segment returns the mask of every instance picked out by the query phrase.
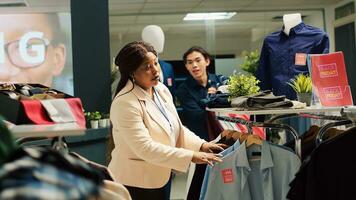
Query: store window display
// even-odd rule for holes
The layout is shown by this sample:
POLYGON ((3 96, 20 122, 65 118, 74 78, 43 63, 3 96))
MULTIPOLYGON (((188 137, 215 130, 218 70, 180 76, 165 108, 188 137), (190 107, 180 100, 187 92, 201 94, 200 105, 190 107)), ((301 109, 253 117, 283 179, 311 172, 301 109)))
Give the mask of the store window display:
POLYGON ((223 150, 222 144, 215 144, 206 142, 198 137, 182 125, 174 106, 172 97, 167 87, 159 81, 159 74, 157 54, 153 47, 148 43, 141 41, 136 41, 128 44, 123 47, 115 58, 115 63, 119 68, 121 78, 117 88, 117 94, 112 103, 110 112, 110 116, 113 126, 112 134, 115 146, 111 154, 112 159, 109 164, 109 168, 117 181, 125 185, 128 189, 133 199, 169 199, 170 189, 170 177, 173 169, 182 172, 186 172, 191 162, 199 164, 212 164, 213 161, 221 162, 219 155, 210 152, 223 150))
MULTIPOLYGON (((142 34, 142 40, 151 44, 154 48, 158 54, 162 53, 164 49, 165 38, 164 33, 160 26, 154 25, 147 25, 143 30, 141 36, 142 34)), ((174 73, 173 66, 169 63, 161 59, 158 59, 159 63, 160 71, 163 73, 160 73, 160 81, 166 85, 174 98, 175 94, 175 88, 174 73)))
POLYGON ((292 100, 296 100, 296 94, 293 90, 287 83, 288 82, 297 75, 301 73, 308 74, 307 58, 307 54, 323 54, 329 52, 329 37, 322 29, 307 25, 302 21, 301 14, 296 13, 294 14, 288 14, 283 16, 283 22, 284 26, 281 30, 268 35, 265 39, 262 47, 259 65, 256 76, 261 81, 260 86, 262 90, 272 90, 275 95, 286 95, 286 97, 292 100))

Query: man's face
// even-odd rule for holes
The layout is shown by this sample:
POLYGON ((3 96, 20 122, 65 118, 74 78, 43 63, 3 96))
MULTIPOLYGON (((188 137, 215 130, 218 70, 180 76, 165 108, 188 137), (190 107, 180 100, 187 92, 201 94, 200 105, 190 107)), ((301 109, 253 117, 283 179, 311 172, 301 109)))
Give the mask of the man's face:
POLYGON ((53 39, 53 35, 51 30, 51 26, 48 22, 45 14, 31 15, 0 15, 0 44, 0 48, 3 48, 3 53, 0 49, 0 82, 29 83, 39 83, 50 87, 54 76, 60 75, 65 64, 66 54, 64 45, 55 45, 51 43, 53 39))
POLYGON ((186 67, 189 72, 194 79, 199 80, 206 74, 206 69, 209 64, 210 64, 210 60, 209 59, 205 59, 203 55, 200 52, 194 51, 193 52, 187 55, 187 60, 185 64, 186 67))

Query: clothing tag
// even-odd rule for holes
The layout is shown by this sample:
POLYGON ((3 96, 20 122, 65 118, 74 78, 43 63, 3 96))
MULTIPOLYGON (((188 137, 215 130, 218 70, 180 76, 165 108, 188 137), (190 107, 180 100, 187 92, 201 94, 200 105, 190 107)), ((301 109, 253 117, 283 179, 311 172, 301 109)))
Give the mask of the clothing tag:
POLYGON ((232 183, 233 181, 233 172, 231 168, 229 169, 224 169, 221 171, 223 179, 223 182, 226 183, 232 183))
POLYGON ((167 82, 168 86, 172 86, 174 84, 172 82, 172 78, 167 78, 167 82))
POLYGON ((307 54, 303 53, 296 53, 295 56, 295 65, 304 66, 306 65, 307 54))

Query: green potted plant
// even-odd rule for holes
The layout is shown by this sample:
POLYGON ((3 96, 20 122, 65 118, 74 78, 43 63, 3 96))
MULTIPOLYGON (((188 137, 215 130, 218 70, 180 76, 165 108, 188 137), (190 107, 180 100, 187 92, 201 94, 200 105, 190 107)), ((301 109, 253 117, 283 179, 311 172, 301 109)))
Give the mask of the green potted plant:
POLYGON ((91 113, 89 112, 84 112, 84 115, 86 123, 86 127, 89 128, 90 128, 90 126, 91 116, 90 118, 91 113))
POLYGON ((311 106, 310 105, 312 94, 312 81, 310 75, 300 74, 296 76, 292 79, 287 84, 291 86, 296 93, 297 95, 298 101, 305 103, 306 103, 307 106, 311 106))
POLYGON ((243 70, 253 75, 255 75, 257 68, 259 64, 259 58, 260 56, 258 50, 257 50, 249 52, 245 51, 242 54, 244 58, 244 61, 240 66, 242 69, 243 70))
POLYGON ((101 115, 99 111, 94 111, 96 112, 91 112, 90 114, 90 118, 89 116, 90 120, 91 128, 95 128, 94 129, 98 128, 99 123, 99 119, 101 119, 101 115))
POLYGON ((100 127, 104 128, 109 126, 110 123, 109 118, 109 114, 105 113, 101 113, 101 119, 99 119, 99 127, 100 127))
POLYGON ((228 87, 227 89, 230 94, 230 99, 241 96, 249 95, 258 93, 260 90, 259 86, 257 85, 260 81, 256 79, 256 77, 252 75, 246 75, 239 73, 229 76, 228 87))

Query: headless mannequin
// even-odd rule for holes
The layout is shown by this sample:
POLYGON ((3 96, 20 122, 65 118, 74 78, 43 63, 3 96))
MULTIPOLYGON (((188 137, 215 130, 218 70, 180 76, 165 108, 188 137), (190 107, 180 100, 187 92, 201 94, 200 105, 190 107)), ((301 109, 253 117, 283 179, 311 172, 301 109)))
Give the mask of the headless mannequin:
MULTIPOLYGON (((158 54, 162 52, 163 52, 165 36, 162 30, 159 26, 155 25, 147 25, 143 30, 141 36, 142 36, 142 40, 149 43, 153 46, 157 53, 158 54)), ((160 79, 162 83, 163 81, 163 75, 162 70, 160 65, 160 79)))
POLYGON ((284 30, 283 28, 283 30, 286 35, 289 35, 290 31, 290 29, 296 26, 302 22, 301 14, 299 13, 296 13, 292 14, 287 14, 283 15, 284 30))

